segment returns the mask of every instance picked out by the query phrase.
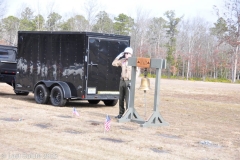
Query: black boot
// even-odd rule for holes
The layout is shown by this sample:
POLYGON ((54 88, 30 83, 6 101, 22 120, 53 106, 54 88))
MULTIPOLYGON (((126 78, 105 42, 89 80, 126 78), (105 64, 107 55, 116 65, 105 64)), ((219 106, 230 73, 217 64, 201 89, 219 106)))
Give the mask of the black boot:
POLYGON ((123 116, 119 114, 119 115, 114 118, 119 119, 123 116))

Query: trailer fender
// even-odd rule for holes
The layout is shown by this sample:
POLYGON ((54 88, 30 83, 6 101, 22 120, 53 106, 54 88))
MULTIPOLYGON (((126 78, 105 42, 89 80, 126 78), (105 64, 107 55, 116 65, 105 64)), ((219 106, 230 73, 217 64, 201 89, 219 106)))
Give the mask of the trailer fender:
POLYGON ((63 90, 64 98, 71 98, 72 97, 71 93, 71 89, 70 88, 66 82, 59 81, 58 83, 59 85, 63 90))
POLYGON ((53 86, 59 85, 62 89, 63 90, 64 98, 70 98, 72 97, 71 90, 69 86, 66 82, 60 81, 46 81, 42 80, 44 81, 39 81, 34 87, 34 91, 36 87, 38 84, 45 84, 47 88, 51 88, 53 86))

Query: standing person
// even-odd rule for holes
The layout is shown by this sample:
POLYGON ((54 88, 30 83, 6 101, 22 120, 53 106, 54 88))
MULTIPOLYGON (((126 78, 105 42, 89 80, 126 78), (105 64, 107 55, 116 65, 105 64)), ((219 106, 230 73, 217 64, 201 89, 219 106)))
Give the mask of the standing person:
POLYGON ((112 63, 112 65, 117 67, 121 66, 122 67, 121 78, 120 76, 119 93, 119 115, 114 118, 120 119, 124 113, 125 112, 124 103, 124 99, 126 102, 126 109, 128 109, 128 101, 129 95, 128 86, 131 81, 131 73, 132 67, 130 66, 128 66, 128 58, 132 56, 133 52, 132 48, 130 47, 126 47, 128 48, 125 48, 124 52, 122 52, 116 57, 112 63))

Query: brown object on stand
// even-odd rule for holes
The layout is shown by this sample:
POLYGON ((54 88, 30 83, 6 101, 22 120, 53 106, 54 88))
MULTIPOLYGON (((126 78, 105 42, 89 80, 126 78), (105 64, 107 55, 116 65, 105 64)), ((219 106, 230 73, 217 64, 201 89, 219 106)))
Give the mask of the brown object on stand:
POLYGON ((150 68, 150 58, 138 57, 137 58, 137 67, 142 68, 150 68))

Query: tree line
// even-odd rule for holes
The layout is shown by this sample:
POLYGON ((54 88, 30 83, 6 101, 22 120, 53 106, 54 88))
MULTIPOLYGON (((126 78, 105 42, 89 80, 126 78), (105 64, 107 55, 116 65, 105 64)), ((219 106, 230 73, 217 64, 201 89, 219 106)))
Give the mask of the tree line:
POLYGON ((45 17, 40 14, 34 14, 35 11, 29 7, 24 8, 18 17, 10 15, 6 17, 2 16, 0 23, 0 37, 1 41, 9 45, 17 45, 17 31, 86 31, 111 34, 127 35, 131 36, 131 46, 134 50, 135 56, 139 57, 160 58, 167 59, 167 68, 163 73, 169 77, 182 77, 186 79, 193 79, 191 78, 202 79, 210 78, 219 79, 230 79, 233 83, 240 77, 239 66, 240 68, 239 60, 240 28, 240 0, 224 0, 225 7, 221 8, 218 6, 213 6, 213 10, 218 16, 217 20, 213 25, 204 19, 198 17, 190 19, 185 19, 184 16, 177 17, 174 10, 166 11, 162 17, 151 17, 139 8, 135 18, 122 13, 112 18, 107 12, 100 10, 93 0, 88 0, 84 7, 87 16, 76 14, 66 19, 63 18, 59 13, 52 11, 45 17))

